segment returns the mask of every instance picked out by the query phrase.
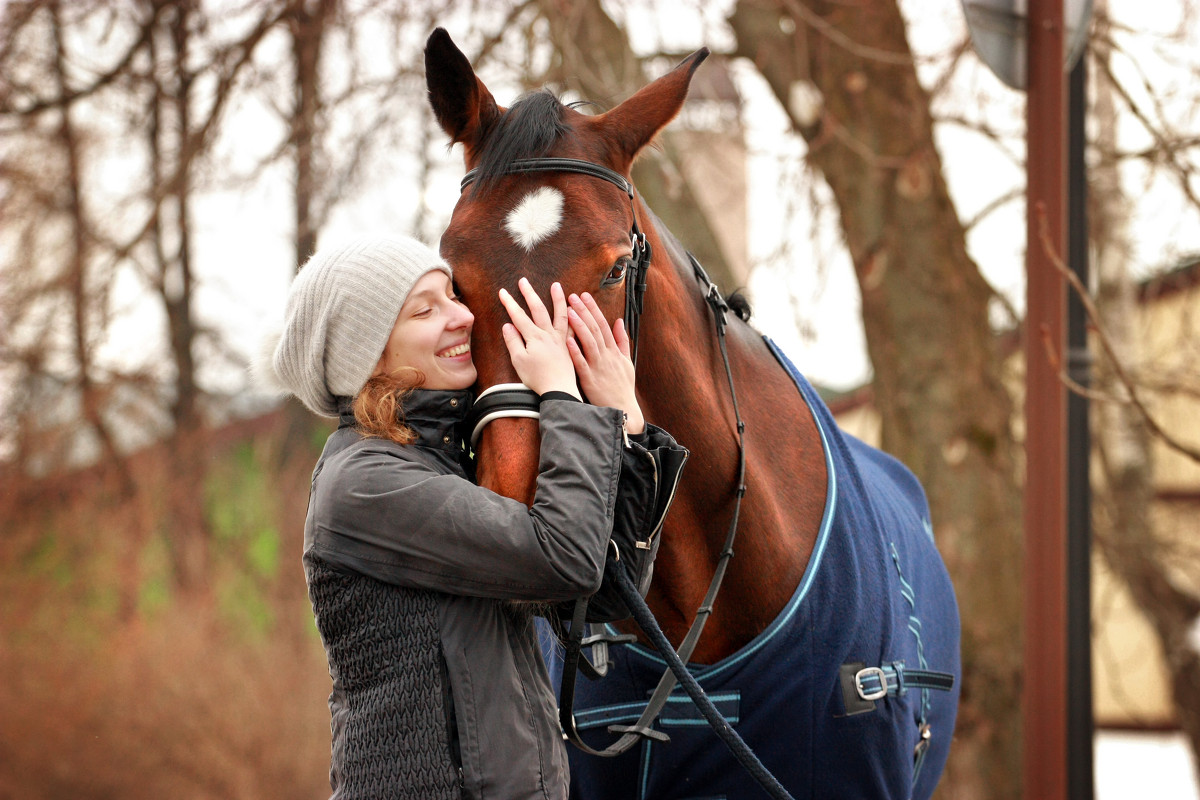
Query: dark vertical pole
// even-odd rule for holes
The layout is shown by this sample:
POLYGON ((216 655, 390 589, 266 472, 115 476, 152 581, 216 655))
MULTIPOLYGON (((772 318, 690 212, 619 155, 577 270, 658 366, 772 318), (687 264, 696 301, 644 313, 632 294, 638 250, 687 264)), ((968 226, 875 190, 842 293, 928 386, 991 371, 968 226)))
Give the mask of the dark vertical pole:
MULTIPOLYGON (((1067 399, 1068 431, 1068 719, 1068 783, 1070 800, 1094 800, 1091 646, 1091 603, 1090 580, 1091 554, 1091 498, 1089 472, 1091 442, 1087 398, 1070 392, 1067 399)), ((1081 57, 1070 74, 1068 109, 1068 247, 1070 267, 1083 286, 1088 286, 1089 259, 1085 120, 1087 105, 1087 76, 1086 57, 1081 57)), ((1089 386, 1091 361, 1087 337, 1087 318, 1079 295, 1069 291, 1067 318, 1068 361, 1069 375, 1079 386, 1089 386)))
POLYGON ((1026 471, 1024 491, 1024 670, 1023 710, 1024 796, 1041 800, 1066 800, 1067 725, 1066 514, 1066 391, 1057 371, 1065 352, 1066 285, 1054 262, 1065 258, 1065 106, 1063 0, 1030 0, 1027 33, 1028 70, 1027 125, 1027 279, 1025 337, 1026 391, 1025 405, 1026 471))

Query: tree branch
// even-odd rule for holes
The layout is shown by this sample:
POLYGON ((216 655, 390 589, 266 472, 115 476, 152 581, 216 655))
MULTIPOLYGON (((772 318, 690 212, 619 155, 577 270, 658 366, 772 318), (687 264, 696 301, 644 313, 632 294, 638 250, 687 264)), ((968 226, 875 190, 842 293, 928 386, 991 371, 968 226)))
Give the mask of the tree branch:
MULTIPOLYGON (((1170 448, 1200 464, 1200 449, 1180 441, 1163 428, 1141 399, 1136 382, 1132 380, 1127 370, 1119 358, 1088 290, 1057 254, 1049 234, 1045 210, 1040 206, 1037 210, 1039 218, 1039 227, 1041 244, 1054 267, 1066 280, 1079 297, 1092 328, 1105 354, 1109 359, 1117 379, 1128 395, 1128 399, 1122 402, 1133 407, 1145 421, 1150 433, 1170 448)), ((1066 375, 1064 362, 1054 354, 1054 343, 1047 342, 1051 360, 1058 370, 1061 381, 1074 391, 1078 384, 1066 375)))

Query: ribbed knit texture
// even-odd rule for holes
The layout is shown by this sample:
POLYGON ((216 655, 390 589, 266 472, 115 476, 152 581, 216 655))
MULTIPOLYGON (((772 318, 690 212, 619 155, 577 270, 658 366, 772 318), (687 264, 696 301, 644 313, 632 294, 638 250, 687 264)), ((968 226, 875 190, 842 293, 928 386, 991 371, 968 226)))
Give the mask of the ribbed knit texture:
POLYGON ((341 689, 344 708, 331 708, 335 719, 331 781, 338 797, 353 800, 384 798, 399 800, 459 800, 461 794, 448 738, 436 595, 334 570, 311 554, 305 558, 310 597, 335 683, 334 699, 341 689))
POLYGON ((299 272, 290 289, 282 334, 274 351, 272 365, 280 384, 299 398, 312 412, 324 416, 337 416, 337 396, 355 397, 375 369, 404 301, 419 277, 437 268, 451 276, 451 269, 431 248, 411 238, 399 236, 374 236, 357 239, 344 245, 318 250, 299 272))

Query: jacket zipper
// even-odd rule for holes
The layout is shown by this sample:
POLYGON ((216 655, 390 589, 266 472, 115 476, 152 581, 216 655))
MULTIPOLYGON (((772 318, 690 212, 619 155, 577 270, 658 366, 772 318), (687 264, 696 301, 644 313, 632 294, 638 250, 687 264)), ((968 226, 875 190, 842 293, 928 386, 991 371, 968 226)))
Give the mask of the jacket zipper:
MULTIPOLYGON (((665 523, 665 519, 678 488, 682 474, 682 468, 675 473, 675 477, 670 489, 663 513, 660 516, 650 534, 646 540, 647 550, 654 537, 658 535, 665 523)), ((647 457, 650 458, 655 467, 654 472, 655 489, 654 498, 654 504, 652 508, 656 506, 659 489, 659 481, 657 463, 654 459, 653 455, 647 451, 647 457)))

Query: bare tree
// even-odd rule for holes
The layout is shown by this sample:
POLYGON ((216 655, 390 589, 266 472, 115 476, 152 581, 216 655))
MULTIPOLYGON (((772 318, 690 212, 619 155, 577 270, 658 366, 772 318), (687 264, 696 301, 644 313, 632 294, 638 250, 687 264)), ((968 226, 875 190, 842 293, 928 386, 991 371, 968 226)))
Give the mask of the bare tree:
MULTIPOLYGON (((264 5, 243 36, 225 43, 209 35, 210 24, 198 2, 144 2, 132 8, 47 1, 15 4, 6 9, 4 60, 14 78, 0 97, 0 115, 15 158, 5 158, 5 180, 21 179, 26 188, 46 179, 21 163, 20 154, 49 153, 61 179, 44 184, 58 188, 21 192, 30 211, 43 204, 49 215, 24 218, 24 243, 35 247, 7 251, 19 257, 5 268, 26 275, 21 285, 39 293, 34 309, 56 306, 69 309, 72 335, 66 352, 68 368, 46 348, 54 344, 52 332, 37 339, 37 322, 28 315, 7 330, 8 338, 33 339, 18 357, 29 386, 45 384, 33 371, 71 376, 59 379, 79 400, 78 415, 100 444, 100 458, 121 463, 114 420, 120 416, 119 388, 139 385, 168 410, 176 489, 166 511, 178 582, 187 589, 204 583, 203 458, 204 394, 198 378, 197 342, 217 339, 196 322, 194 304, 195 281, 192 203, 201 166, 240 76, 265 34, 280 21, 277 7, 264 5), (109 293, 115 274, 131 267, 159 297, 164 311, 171 390, 164 394, 141 372, 103 366, 96 360, 97 345, 107 337, 111 313, 109 293), (118 190, 91 180, 116 137, 123 136, 135 163, 145 164, 145 177, 118 190), (76 120, 85 116, 93 122, 87 129, 76 120), (59 276, 37 282, 30 275, 59 276), (196 91, 202 81, 212 94, 196 91)), ((78 423, 68 418, 62 424, 77 437, 78 423)), ((123 473, 125 494, 134 490, 127 474, 123 473)))
POLYGON ((134 490, 104 411, 111 381, 95 355, 103 335, 107 317, 109 272, 95 262, 97 214, 88 204, 93 189, 84 173, 92 131, 78 121, 81 101, 86 97, 73 68, 66 32, 80 16, 90 17, 91 9, 65 8, 57 1, 14 4, 4 14, 5 43, 0 59, 11 76, 0 95, 0 115, 6 147, 0 174, 6 188, 5 217, 13 237, 9 242, 14 259, 7 267, 9 312, 4 357, 13 369, 14 412, 23 423, 15 454, 22 465, 43 471, 81 454, 81 442, 94 443, 99 456, 115 463, 119 494, 127 496, 134 490), (29 38, 40 38, 44 47, 29 47, 29 38), (54 330, 71 331, 67 341, 56 336, 54 330))

